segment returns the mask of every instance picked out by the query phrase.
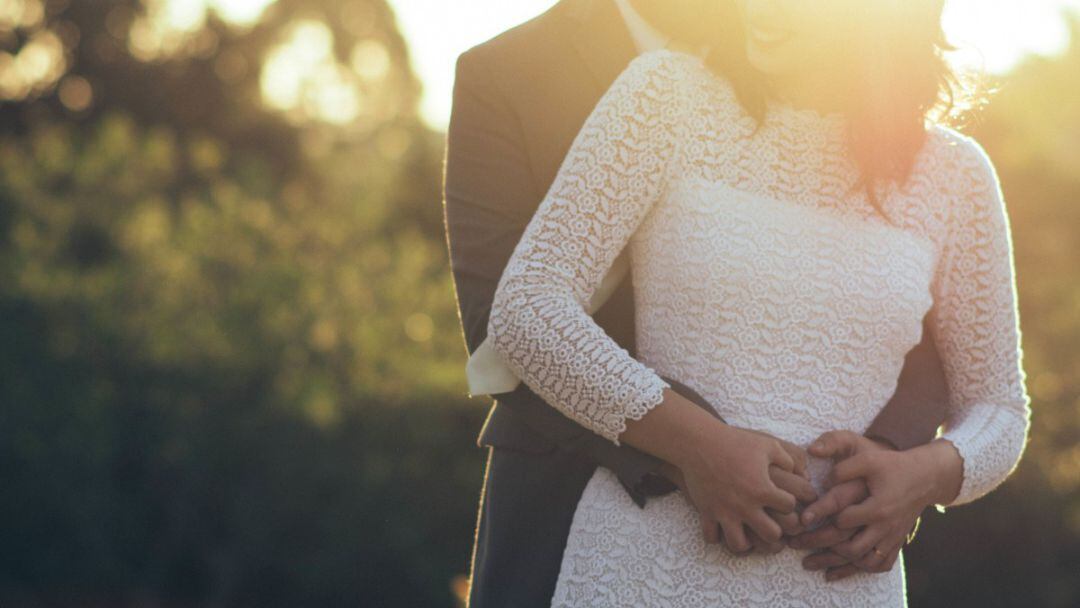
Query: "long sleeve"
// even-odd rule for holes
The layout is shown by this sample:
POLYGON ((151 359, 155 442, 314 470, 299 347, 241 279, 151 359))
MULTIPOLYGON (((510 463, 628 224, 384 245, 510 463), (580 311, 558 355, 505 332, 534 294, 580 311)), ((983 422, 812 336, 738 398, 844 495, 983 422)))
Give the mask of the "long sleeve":
POLYGON ((1016 467, 1025 448, 1030 424, 1030 400, 1025 390, 1011 234, 1008 217, 996 172, 984 151, 972 140, 962 137, 956 142, 958 161, 948 164, 955 194, 949 202, 948 223, 933 287, 934 303, 932 321, 946 373, 951 398, 942 437, 952 442, 963 460, 963 481, 958 495, 947 507, 968 503, 988 493, 1005 480, 1016 467))
POLYGON ((671 386, 654 371, 634 358, 607 335, 585 311, 586 303, 651 207, 662 195, 678 153, 684 98, 679 92, 679 82, 687 73, 687 62, 698 60, 682 53, 662 49, 641 54, 630 63, 601 98, 574 141, 552 185, 522 236, 498 284, 487 330, 495 348, 523 382, 568 417, 617 444, 628 419, 639 419, 663 400, 663 390, 671 386))

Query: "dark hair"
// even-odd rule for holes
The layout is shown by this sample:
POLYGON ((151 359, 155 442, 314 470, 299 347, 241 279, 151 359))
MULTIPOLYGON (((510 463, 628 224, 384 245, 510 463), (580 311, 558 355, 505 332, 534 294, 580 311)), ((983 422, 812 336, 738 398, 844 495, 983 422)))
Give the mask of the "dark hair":
MULTIPOLYGON (((849 148, 861 173, 855 188, 864 188, 872 206, 884 216, 877 187, 890 182, 902 186, 910 175, 917 155, 926 140, 928 122, 956 125, 971 119, 985 102, 986 90, 982 80, 973 76, 962 79, 947 62, 945 53, 955 49, 948 43, 941 24, 944 0, 902 0, 903 14, 861 24, 856 34, 856 47, 848 57, 849 90, 845 92, 849 148)), ((765 77, 751 66, 746 53, 746 37, 735 1, 714 1, 712 14, 702 17, 713 25, 707 65, 731 83, 737 97, 747 112, 761 123, 766 111, 765 77)), ((696 44, 700 42, 701 23, 682 33, 670 29, 666 32, 675 38, 696 44)), ((862 6, 872 11, 872 2, 862 6)))

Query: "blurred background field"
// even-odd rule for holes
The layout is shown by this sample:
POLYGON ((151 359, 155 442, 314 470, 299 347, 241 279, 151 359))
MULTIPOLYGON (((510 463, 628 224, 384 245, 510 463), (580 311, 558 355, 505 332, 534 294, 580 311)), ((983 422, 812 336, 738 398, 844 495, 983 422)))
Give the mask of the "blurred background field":
MULTIPOLYGON (((443 234, 440 185, 444 144, 438 103, 422 105, 422 83, 393 9, 385 0, 0 0, 0 607, 451 606, 468 562, 485 453, 474 444, 489 402, 465 398, 464 354, 443 234)), ((989 150, 1002 177, 1014 232, 1026 368, 1034 409, 1032 440, 1017 474, 994 494, 970 506, 925 515, 916 543, 905 551, 911 606, 1080 606, 1080 19, 1061 17, 1072 41, 1060 54, 1024 57, 999 76, 999 92, 980 121, 968 128, 989 150)))

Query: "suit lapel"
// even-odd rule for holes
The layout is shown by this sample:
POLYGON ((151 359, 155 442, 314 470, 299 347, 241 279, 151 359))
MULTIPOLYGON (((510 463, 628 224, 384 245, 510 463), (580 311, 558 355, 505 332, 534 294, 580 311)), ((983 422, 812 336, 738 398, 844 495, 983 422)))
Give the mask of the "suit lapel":
POLYGON ((613 0, 563 0, 569 3, 567 15, 576 22, 571 31, 572 44, 589 70, 601 91, 605 91, 638 53, 635 43, 618 8, 613 0))

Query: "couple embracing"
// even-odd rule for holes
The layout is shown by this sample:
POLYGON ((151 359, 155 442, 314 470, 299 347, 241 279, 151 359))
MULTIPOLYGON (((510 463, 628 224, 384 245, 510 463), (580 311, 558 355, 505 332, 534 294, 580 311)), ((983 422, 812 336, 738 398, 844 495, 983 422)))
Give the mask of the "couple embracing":
POLYGON ((969 94, 944 61, 943 0, 562 0, 547 12, 464 53, 458 61, 445 176, 445 215, 452 268, 467 347, 469 392, 496 397, 479 442, 490 448, 473 555, 469 598, 472 608, 532 606, 904 606, 906 598, 902 552, 925 508, 968 504, 993 490, 1013 472, 1026 446, 1030 415, 1022 358, 1009 221, 994 166, 978 143, 945 125, 951 106, 969 94))

